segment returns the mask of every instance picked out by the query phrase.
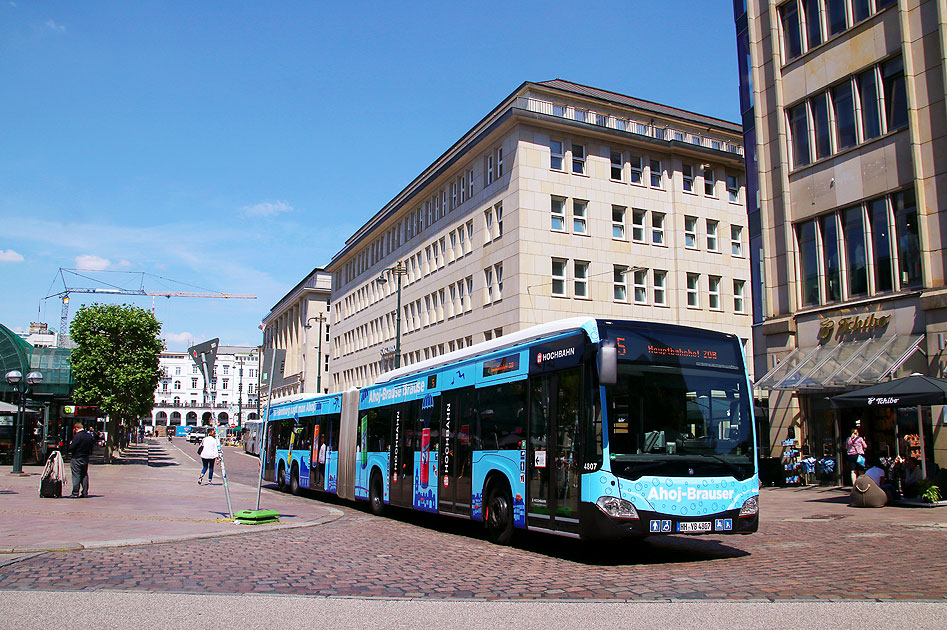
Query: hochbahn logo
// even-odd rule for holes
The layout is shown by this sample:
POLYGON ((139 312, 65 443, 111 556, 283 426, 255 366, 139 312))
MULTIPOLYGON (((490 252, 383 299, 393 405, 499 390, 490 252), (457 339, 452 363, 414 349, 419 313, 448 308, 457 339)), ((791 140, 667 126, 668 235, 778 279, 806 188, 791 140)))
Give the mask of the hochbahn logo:
POLYGON ((576 347, 571 347, 543 353, 541 352, 537 353, 536 360, 537 365, 546 362, 557 359, 574 356, 576 352, 576 347))

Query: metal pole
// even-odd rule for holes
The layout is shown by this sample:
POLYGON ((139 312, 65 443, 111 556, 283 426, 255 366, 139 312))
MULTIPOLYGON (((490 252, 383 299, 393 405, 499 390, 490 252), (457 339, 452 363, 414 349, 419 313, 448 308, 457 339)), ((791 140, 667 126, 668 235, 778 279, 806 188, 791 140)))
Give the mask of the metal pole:
MULTIPOLYGON (((266 413, 264 417, 263 432, 263 439, 260 451, 260 472, 258 480, 258 487, 256 505, 255 509, 259 511, 260 507, 261 494, 267 443, 267 429, 269 422, 269 414, 272 400, 271 389, 272 391, 273 372, 275 361, 276 349, 274 344, 273 352, 271 358, 270 370, 268 373, 268 396, 266 413)), ((257 394, 259 395, 259 389, 257 394)))
POLYGON ((400 368, 401 358, 400 360, 401 334, 401 301, 402 285, 401 264, 400 260, 395 268, 395 273, 397 277, 397 300, 396 323, 396 335, 395 358, 395 369, 400 368))
POLYGON ((922 411, 922 407, 919 403, 917 406, 917 417, 921 455, 922 478, 927 479, 926 453, 922 411))
POLYGON ((321 349, 323 334, 323 327, 324 315, 320 314, 319 320, 320 324, 319 331, 319 338, 317 364, 317 390, 319 394, 322 394, 321 381, 321 367, 323 359, 321 349))
POLYGON ((12 474, 22 474, 22 461, 23 433, 25 398, 25 388, 21 387, 18 391, 17 424, 15 434, 15 444, 13 462, 12 474))
POLYGON ((241 357, 239 367, 239 373, 238 396, 238 426, 242 429, 242 388, 243 366, 243 361, 241 357))
POLYGON ((216 438, 218 443, 218 449, 221 465, 221 473, 223 480, 228 508, 228 516, 232 521, 234 517, 233 514, 232 505, 226 471, 226 467, 224 461, 222 445, 219 434, 216 438))

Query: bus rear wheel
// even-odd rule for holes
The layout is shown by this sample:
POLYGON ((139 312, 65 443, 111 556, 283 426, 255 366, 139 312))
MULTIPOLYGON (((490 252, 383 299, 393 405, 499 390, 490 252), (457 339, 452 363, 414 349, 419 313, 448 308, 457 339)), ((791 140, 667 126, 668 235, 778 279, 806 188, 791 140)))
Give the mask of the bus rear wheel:
POLYGON ((278 468, 277 476, 276 474, 277 487, 279 491, 286 491, 285 466, 281 461, 278 468))
POLYGON ((294 464, 292 469, 290 483, 290 492, 294 495, 298 495, 300 491, 299 472, 298 467, 294 464))
POLYGON ((383 495, 383 485, 381 477, 377 472, 372 474, 369 491, 369 506, 372 513, 377 516, 381 516, 385 512, 385 507, 383 495))
POLYGON ((513 514, 513 504, 510 491, 503 485, 494 485, 489 492, 489 497, 486 504, 487 510, 486 526, 488 539, 495 544, 502 545, 507 545, 512 542, 514 533, 513 514))

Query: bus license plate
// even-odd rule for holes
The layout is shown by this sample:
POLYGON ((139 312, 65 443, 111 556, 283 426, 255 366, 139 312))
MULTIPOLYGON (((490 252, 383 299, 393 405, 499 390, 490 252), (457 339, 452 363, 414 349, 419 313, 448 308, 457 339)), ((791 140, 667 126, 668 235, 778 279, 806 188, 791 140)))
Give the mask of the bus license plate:
POLYGON ((704 532, 712 531, 712 523, 708 521, 706 522, 682 522, 678 524, 678 531, 683 533, 704 532))

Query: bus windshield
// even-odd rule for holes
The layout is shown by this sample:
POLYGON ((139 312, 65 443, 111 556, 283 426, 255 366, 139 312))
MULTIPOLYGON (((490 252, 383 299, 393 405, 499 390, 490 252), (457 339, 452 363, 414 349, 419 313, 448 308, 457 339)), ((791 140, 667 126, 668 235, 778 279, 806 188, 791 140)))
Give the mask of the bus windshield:
POLYGON ((644 475, 687 476, 731 476, 745 480, 754 473, 752 423, 745 374, 739 370, 723 370, 715 368, 631 363, 619 363, 617 384, 606 386, 609 450, 613 473, 622 477, 636 479, 644 475))

